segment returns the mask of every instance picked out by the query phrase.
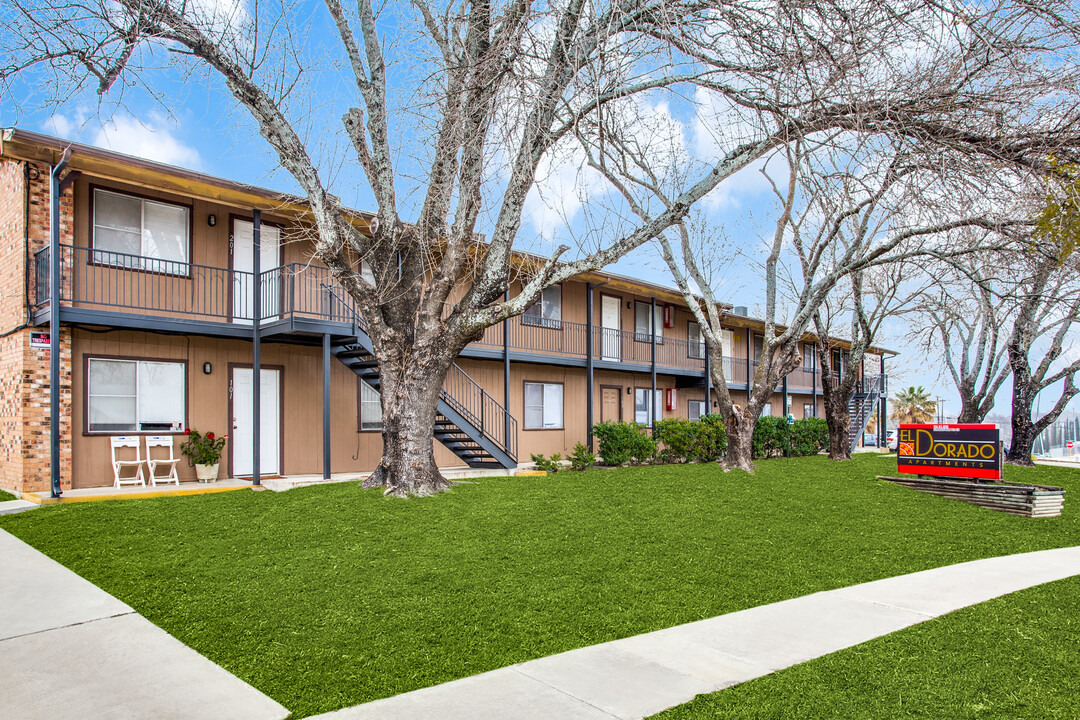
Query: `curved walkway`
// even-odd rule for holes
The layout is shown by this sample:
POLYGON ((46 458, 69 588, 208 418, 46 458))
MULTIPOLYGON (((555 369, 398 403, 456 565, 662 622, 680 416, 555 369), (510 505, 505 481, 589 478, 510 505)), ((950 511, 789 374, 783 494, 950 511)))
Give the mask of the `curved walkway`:
POLYGON ((974 604, 1040 584, 1080 574, 1080 546, 973 561, 814 594, 539 659, 318 716, 326 720, 397 720, 435 718, 442 720, 529 719, 605 720, 642 718, 686 702, 699 693, 709 693, 837 651, 974 604))

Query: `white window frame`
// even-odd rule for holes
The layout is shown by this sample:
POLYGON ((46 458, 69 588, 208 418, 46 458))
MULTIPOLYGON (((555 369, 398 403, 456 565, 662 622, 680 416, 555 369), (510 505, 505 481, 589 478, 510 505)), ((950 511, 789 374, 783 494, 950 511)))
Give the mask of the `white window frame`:
POLYGON ((692 421, 698 421, 703 416, 708 414, 705 400, 687 400, 688 415, 688 419, 692 421), (698 413, 696 418, 694 415, 694 409, 698 407, 698 413))
MULTIPOLYGON (((87 359, 86 386, 86 434, 104 435, 125 434, 157 434, 178 433, 184 431, 188 411, 186 386, 187 380, 187 364, 182 361, 130 359, 99 357, 91 357, 87 359), (182 417, 174 420, 168 428, 158 427, 144 429, 139 410, 143 404, 140 396, 141 374, 147 371, 146 365, 175 365, 181 367, 183 380, 179 388, 168 388, 179 393, 179 397, 182 417), (92 366, 97 363, 110 363, 134 365, 136 369, 134 395, 119 395, 94 392, 92 366), (133 398, 135 402, 135 417, 131 427, 121 428, 95 429, 92 424, 94 398, 119 397, 133 398)), ((161 386, 152 386, 152 390, 162 390, 161 386)))
MULTIPOLYGON (((635 332, 634 337, 637 342, 647 343, 651 343, 650 333, 655 332, 656 340, 657 344, 663 344, 663 305, 656 305, 653 313, 651 328, 645 328, 639 317, 639 307, 649 308, 653 306, 651 302, 635 301, 635 332)), ((648 310, 644 315, 648 316, 648 310)))
POLYGON ((192 245, 191 239, 192 221, 192 210, 190 206, 159 200, 154 200, 114 190, 95 187, 93 193, 92 201, 94 205, 93 220, 92 258, 94 263, 163 274, 188 277, 190 273, 192 245), (101 224, 101 215, 97 210, 97 199, 102 193, 140 202, 140 251, 138 255, 99 247, 99 229, 116 231, 120 229, 101 224), (183 244, 184 260, 149 257, 147 251, 146 208, 148 204, 168 207, 182 210, 185 216, 184 229, 185 234, 183 244))
POLYGON ((814 372, 816 365, 814 359, 816 352, 816 345, 812 343, 804 343, 803 363, 802 368, 806 372, 814 372))
POLYGON ((640 415, 639 407, 642 396, 647 403, 648 394, 652 388, 645 388, 635 387, 634 392, 634 417, 636 423, 652 426, 655 420, 663 419, 663 388, 657 388, 655 392, 653 412, 650 414, 646 412, 647 417, 644 421, 639 419, 640 415))
POLYGON ((525 310, 522 316, 522 324, 527 325, 555 329, 561 329, 562 325, 561 315, 562 299, 562 285, 553 285, 542 292, 541 297, 538 301, 525 310))
POLYGON ((771 416, 773 415, 772 410, 772 401, 764 403, 761 413, 759 417, 771 416))
POLYGON ((381 396, 380 392, 360 377, 359 381, 361 384, 358 399, 358 413, 359 417, 360 431, 381 431, 383 424, 382 419, 381 396), (370 408, 374 404, 378 409, 378 422, 366 420, 365 415, 370 416, 370 408), (364 399, 364 390, 365 388, 374 394, 374 399, 364 399), (368 412, 365 414, 365 407, 369 408, 368 412))
POLYGON ((816 410, 814 404, 810 403, 804 403, 803 412, 803 417, 805 418, 816 417, 816 410))
POLYGON ((565 395, 565 389, 563 383, 553 383, 525 381, 524 386, 523 411, 523 429, 528 430, 559 430, 564 429, 565 395), (558 425, 548 424, 546 419, 549 414, 548 402, 555 402, 555 388, 558 388, 558 425), (529 386, 541 387, 541 405, 528 405, 529 386), (540 407, 541 425, 530 424, 530 408, 540 407))
POLYGON ((688 344, 687 352, 689 358, 700 359, 705 359, 706 347, 704 335, 701 330, 700 324, 695 321, 689 321, 687 330, 688 344), (695 329, 697 337, 695 340, 695 329))

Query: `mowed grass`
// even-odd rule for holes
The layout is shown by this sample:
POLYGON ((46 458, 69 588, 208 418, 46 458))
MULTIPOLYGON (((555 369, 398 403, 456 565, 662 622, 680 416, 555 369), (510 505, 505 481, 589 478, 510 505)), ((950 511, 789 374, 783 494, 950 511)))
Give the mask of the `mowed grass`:
POLYGON ((1080 715, 1080 578, 1075 577, 1021 591, 955 612, 882 638, 710 695, 700 696, 693 701, 655 716, 653 720, 818 720, 829 718, 852 720, 906 719, 995 720, 1076 720, 1080 715))
MULTIPOLYGON (((1002 514, 878 481, 874 476, 896 470, 894 458, 862 454, 846 464, 820 457, 759 462, 757 474, 725 473, 713 465, 650 467, 536 477, 485 479, 439 496, 402 502, 349 483, 274 493, 235 492, 193 497, 61 505, 0 519, 0 525, 128 603, 166 630, 302 716, 389 696, 533 658, 827 589, 983 557, 1080 544, 1080 523, 1067 504, 1064 517, 1034 520, 1002 514)), ((1074 469, 1008 469, 1008 479, 1080 487, 1074 469)))
POLYGON ((4 502, 18 499, 15 496, 7 492, 0 490, 0 502, 4 502))

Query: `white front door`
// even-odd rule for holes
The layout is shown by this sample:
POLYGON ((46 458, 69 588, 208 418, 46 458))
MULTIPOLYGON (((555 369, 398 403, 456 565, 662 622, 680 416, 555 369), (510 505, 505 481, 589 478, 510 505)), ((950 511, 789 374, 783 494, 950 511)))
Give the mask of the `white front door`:
MULTIPOLYGON (((249 476, 253 474, 253 370, 249 368, 233 368, 232 375, 233 401, 233 427, 230 441, 232 452, 233 476, 249 476)), ((271 475, 280 474, 280 371, 276 369, 262 369, 260 375, 261 415, 261 433, 260 474, 271 475)))
MULTIPOLYGON (((253 265, 253 222, 244 220, 235 220, 233 224, 232 262, 234 272, 233 277, 233 296, 232 319, 234 323, 252 324, 254 307, 253 292, 255 285, 252 275, 253 265)), ((272 225, 260 224, 260 275, 279 266, 280 229, 272 225)), ((278 278, 273 275, 263 275, 262 302, 262 317, 269 318, 279 314, 279 287, 278 278)))
POLYGON ((602 295, 601 300, 602 352, 602 360, 619 361, 621 358, 621 343, 620 322, 621 300, 615 297, 602 295))

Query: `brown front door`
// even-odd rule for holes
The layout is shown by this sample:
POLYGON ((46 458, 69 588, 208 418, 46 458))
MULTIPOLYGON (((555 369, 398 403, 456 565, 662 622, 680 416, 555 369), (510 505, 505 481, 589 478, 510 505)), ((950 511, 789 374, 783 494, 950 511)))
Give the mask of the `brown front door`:
POLYGON ((621 396, 622 388, 618 387, 602 387, 601 417, 601 421, 621 421, 621 396))

